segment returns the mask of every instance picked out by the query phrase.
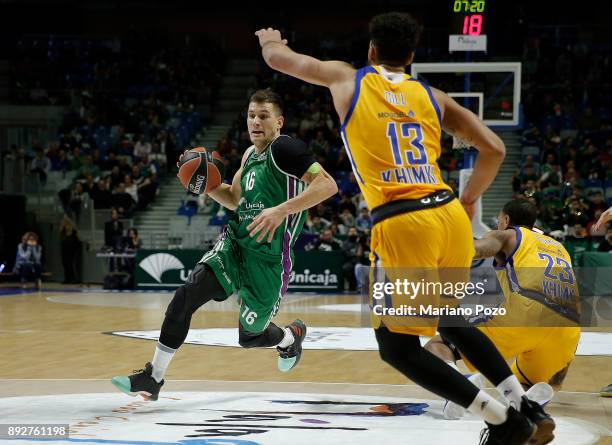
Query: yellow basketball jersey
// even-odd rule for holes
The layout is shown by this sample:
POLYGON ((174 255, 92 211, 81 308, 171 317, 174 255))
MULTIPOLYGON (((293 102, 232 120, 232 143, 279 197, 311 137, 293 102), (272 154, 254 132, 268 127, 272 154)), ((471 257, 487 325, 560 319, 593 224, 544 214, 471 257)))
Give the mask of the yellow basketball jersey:
POLYGON ((516 232, 516 246, 503 265, 494 263, 498 279, 505 297, 504 307, 508 310, 505 317, 497 317, 502 324, 518 326, 552 326, 559 325, 559 315, 573 323, 579 322, 580 305, 578 285, 572 267, 570 256, 562 244, 552 238, 524 227, 512 227, 516 232))
POLYGON ((404 73, 391 73, 378 66, 368 66, 357 70, 353 100, 341 129, 343 141, 361 190, 370 209, 398 199, 417 199, 439 190, 450 190, 441 177, 437 161, 440 155, 441 119, 440 110, 429 87, 404 73))

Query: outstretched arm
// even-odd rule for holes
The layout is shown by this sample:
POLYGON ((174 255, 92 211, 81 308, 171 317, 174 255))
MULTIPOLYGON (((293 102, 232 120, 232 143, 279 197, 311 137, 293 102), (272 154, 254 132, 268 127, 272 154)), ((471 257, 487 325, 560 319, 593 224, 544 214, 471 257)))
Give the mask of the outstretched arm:
POLYGON ((307 82, 322 86, 330 87, 335 83, 354 78, 355 69, 348 63, 337 61, 322 61, 310 56, 294 52, 287 45, 287 40, 281 38, 280 31, 270 28, 258 30, 255 34, 259 39, 259 42, 262 48, 262 55, 267 64, 273 69, 298 78, 307 82))
POLYGON ((501 253, 502 254, 507 255, 513 248, 516 241, 516 236, 514 230, 494 230, 485 234, 483 238, 474 241, 475 253, 475 259, 493 257, 501 253))
POLYGON ((505 146, 502 140, 481 121, 473 112, 461 106, 453 99, 442 91, 432 88, 432 92, 441 109, 442 117, 442 123, 444 130, 453 135, 464 140, 479 151, 471 177, 460 198, 471 219, 475 210, 475 204, 477 200, 488 188, 496 176, 505 156, 505 146))
POLYGON ((322 61, 310 56, 294 52, 287 45, 287 41, 281 37, 280 31, 270 28, 258 30, 255 34, 258 38, 262 49, 262 55, 266 63, 273 69, 313 84, 329 88, 333 98, 334 106, 341 121, 344 121, 352 100, 354 91, 355 70, 350 64, 339 61, 322 61))
POLYGON ((609 209, 602 213, 600 217, 596 223, 594 227, 595 230, 599 230, 600 227, 608 222, 612 220, 612 207, 609 208, 609 209))

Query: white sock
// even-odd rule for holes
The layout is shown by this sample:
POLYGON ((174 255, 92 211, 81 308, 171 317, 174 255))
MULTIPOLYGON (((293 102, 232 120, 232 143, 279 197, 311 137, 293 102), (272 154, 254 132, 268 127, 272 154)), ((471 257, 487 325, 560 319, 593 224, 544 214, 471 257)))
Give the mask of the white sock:
POLYGON ((508 400, 509 404, 514 407, 518 411, 520 411, 521 403, 521 399, 525 392, 522 386, 518 380, 515 375, 511 375, 499 384, 496 388, 501 395, 508 400))
POLYGON ((177 350, 168 347, 159 342, 158 341, 156 348, 154 356, 152 363, 153 369, 152 376, 158 383, 162 380, 172 358, 177 350))
POLYGON ((468 408, 469 411, 482 418, 487 422, 494 425, 499 425, 505 422, 508 416, 507 413, 508 408, 503 405, 488 394, 482 390, 480 390, 473 402, 468 408))
POLYGON ((281 348, 286 348, 294 343, 295 338, 292 331, 289 328, 285 327, 284 330, 285 334, 283 339, 277 346, 281 348))

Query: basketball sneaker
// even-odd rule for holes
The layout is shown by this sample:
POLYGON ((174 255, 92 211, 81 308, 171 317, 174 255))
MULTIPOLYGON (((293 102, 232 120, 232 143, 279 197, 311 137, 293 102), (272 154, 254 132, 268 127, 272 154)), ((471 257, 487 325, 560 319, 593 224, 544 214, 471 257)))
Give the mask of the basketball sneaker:
MULTIPOLYGON (((466 414, 467 409, 462 406, 455 403, 449 400, 446 400, 443 409, 443 414, 446 420, 456 420, 461 418, 466 414)), ((480 373, 476 373, 471 375, 466 375, 467 379, 472 383, 479 389, 483 388, 485 383, 484 378, 480 373)))
POLYGON ((297 366, 302 354, 302 343, 306 335, 307 329, 306 325, 300 319, 296 320, 286 327, 290 329, 294 337, 294 343, 286 348, 277 347, 278 355, 279 355, 277 364, 278 368, 281 372, 287 372, 297 366))
POLYGON ((554 438, 553 432, 555 428, 555 422, 543 409, 540 404, 524 396, 523 395, 521 405, 521 413, 537 426, 537 433, 532 437, 528 443, 531 445, 542 445, 550 443, 554 438))
POLYGON ((123 392, 131 396, 141 395, 146 400, 156 401, 160 390, 164 383, 164 380, 158 383, 152 376, 153 367, 151 363, 147 362, 144 369, 139 370, 135 370, 133 374, 129 376, 116 376, 112 378, 111 383, 123 392))
POLYGON ((482 429, 480 437, 479 445, 521 445, 529 443, 532 438, 537 432, 537 427, 527 416, 522 414, 512 407, 508 407, 508 419, 502 424, 498 425, 494 425, 487 423, 488 428, 482 429))
POLYGON ((612 397, 612 384, 610 384, 603 388, 602 389, 600 392, 600 396, 603 397, 612 397))

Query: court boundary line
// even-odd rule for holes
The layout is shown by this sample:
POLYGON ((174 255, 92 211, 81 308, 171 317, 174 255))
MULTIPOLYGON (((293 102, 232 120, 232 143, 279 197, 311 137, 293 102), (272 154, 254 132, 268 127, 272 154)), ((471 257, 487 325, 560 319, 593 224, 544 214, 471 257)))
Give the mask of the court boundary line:
MULTIPOLYGON (((254 383, 287 384, 306 384, 329 385, 344 385, 365 386, 369 387, 374 386, 396 387, 403 388, 413 388, 424 389, 418 385, 412 384, 404 384, 362 383, 338 382, 297 381, 279 381, 257 380, 207 380, 185 379, 172 379, 167 382, 186 382, 209 383, 239 383, 243 384, 254 383)), ((0 378, 0 382, 29 381, 96 381, 107 382, 111 379, 92 379, 78 378, 52 379, 48 378, 44 379, 22 379, 0 378)), ((599 392, 565 391, 560 391, 556 394, 582 394, 595 395, 599 396, 599 392)), ((267 391, 254 391, 257 392, 269 392, 267 391)), ((433 397, 436 395, 432 393, 433 397)))

